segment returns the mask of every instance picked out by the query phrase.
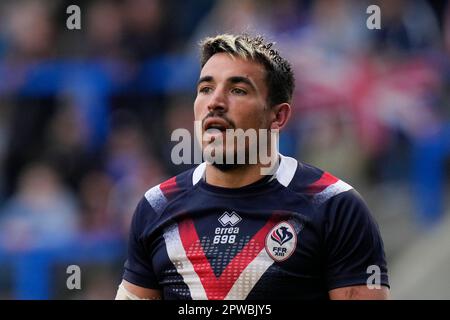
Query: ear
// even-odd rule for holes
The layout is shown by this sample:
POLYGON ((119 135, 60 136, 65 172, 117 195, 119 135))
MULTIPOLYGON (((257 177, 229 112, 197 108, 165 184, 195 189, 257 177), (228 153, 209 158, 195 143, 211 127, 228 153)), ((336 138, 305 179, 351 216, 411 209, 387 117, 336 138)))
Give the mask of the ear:
POLYGON ((291 113, 291 106, 287 103, 282 103, 272 107, 273 117, 270 129, 276 129, 281 130, 287 123, 290 117, 291 113))

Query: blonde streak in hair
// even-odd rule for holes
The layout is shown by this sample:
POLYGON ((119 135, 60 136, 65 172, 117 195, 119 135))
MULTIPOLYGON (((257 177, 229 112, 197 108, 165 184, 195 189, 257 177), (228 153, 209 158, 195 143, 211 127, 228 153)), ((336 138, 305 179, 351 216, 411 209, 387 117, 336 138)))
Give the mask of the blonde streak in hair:
POLYGON ((240 57, 244 59, 254 59, 254 50, 250 44, 244 39, 239 39, 235 41, 240 43, 239 44, 240 48, 236 48, 236 52, 238 55, 240 57))

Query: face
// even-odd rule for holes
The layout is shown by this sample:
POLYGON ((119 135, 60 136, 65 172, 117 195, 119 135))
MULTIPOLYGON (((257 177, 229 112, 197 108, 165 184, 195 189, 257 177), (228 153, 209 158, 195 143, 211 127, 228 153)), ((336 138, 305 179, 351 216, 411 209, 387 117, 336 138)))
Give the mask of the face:
MULTIPOLYGON (((269 129, 271 121, 272 112, 267 103, 268 90, 265 80, 265 68, 259 63, 231 56, 225 53, 219 53, 212 56, 203 67, 197 87, 197 95, 194 105, 195 121, 201 121, 202 134, 203 140, 202 145, 203 149, 210 147, 210 144, 220 136, 227 148, 223 147, 225 152, 232 152, 236 154, 237 150, 236 146, 226 144, 225 129, 241 129, 245 131, 249 129, 269 129)), ((248 150, 249 144, 244 147, 248 150)))

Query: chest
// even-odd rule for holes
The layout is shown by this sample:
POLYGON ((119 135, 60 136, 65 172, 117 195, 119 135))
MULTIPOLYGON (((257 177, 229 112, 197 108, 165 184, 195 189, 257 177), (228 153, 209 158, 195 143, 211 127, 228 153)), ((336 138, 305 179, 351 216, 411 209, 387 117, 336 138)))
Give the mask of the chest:
POLYGON ((161 284, 184 286, 193 299, 242 299, 250 295, 256 290, 268 290, 276 284, 285 283, 289 291, 303 281, 309 281, 320 277, 321 246, 320 237, 317 227, 309 212, 280 209, 251 209, 231 207, 217 207, 201 210, 187 211, 180 215, 164 228, 157 237, 151 257, 151 262, 161 284))

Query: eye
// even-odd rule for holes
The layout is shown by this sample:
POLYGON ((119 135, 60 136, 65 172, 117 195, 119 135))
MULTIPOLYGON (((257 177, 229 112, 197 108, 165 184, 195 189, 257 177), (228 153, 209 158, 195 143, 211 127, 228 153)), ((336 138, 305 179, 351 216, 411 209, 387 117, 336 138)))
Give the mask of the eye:
POLYGON ((211 87, 203 86, 205 87, 201 87, 199 90, 199 93, 207 94, 212 92, 212 88, 211 87))
POLYGON ((248 93, 244 90, 239 88, 234 88, 230 91, 233 93, 239 95, 245 95, 248 93))

